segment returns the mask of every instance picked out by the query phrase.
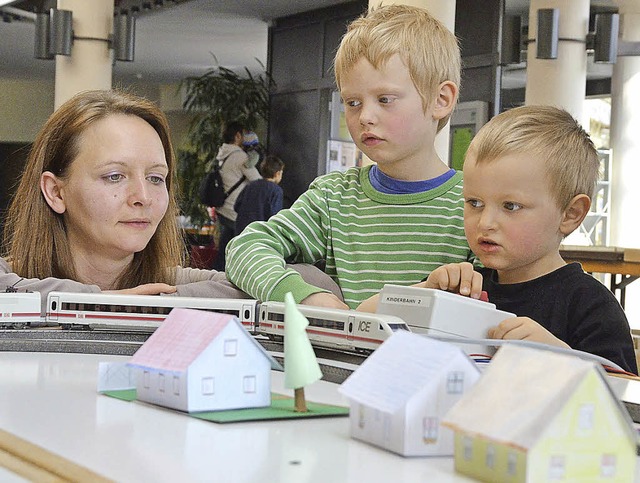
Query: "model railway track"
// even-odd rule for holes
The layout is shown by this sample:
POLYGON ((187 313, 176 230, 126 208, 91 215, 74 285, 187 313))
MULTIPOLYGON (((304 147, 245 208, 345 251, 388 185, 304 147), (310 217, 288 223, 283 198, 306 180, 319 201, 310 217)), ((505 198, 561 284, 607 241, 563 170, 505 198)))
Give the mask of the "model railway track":
MULTIPOLYGON (((146 341, 150 334, 138 331, 108 330, 61 330, 57 328, 39 328, 37 329, 0 329, 0 351, 27 352, 48 352, 79 353, 129 356, 134 354, 142 344, 146 341)), ((314 348, 323 374, 323 379, 331 382, 342 383, 367 356, 342 351, 319 348, 314 348)), ((272 341, 264 337, 257 337, 258 341, 282 364, 284 349, 282 342, 272 341)))

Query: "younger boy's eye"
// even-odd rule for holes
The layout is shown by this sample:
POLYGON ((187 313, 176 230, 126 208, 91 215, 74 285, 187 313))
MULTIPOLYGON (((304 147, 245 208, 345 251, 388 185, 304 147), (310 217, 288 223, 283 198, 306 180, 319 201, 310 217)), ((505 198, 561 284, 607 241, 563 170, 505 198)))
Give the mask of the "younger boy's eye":
POLYGON ((361 103, 360 101, 356 100, 347 100, 343 102, 350 107, 358 107, 361 103))
POLYGON ((469 205, 474 208, 479 208, 483 206, 483 204, 480 200, 474 199, 467 199, 466 202, 469 205))
POLYGON ((517 211, 521 209, 522 207, 523 206, 519 204, 514 202, 505 202, 504 201, 503 206, 507 211, 517 211))
POLYGON ((391 97, 387 96, 382 96, 379 98, 379 102, 383 104, 387 104, 393 102, 393 100, 391 97))

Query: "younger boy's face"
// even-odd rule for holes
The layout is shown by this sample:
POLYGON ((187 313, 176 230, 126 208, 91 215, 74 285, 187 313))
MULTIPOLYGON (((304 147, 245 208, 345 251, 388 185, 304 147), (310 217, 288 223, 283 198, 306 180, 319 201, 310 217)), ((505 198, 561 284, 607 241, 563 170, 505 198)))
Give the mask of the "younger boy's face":
POLYGON ((471 152, 464 163, 464 221, 466 237, 472 250, 486 267, 496 269, 500 283, 518 283, 539 277, 564 265, 559 253, 559 247, 562 237, 560 230, 563 213, 551 193, 543 162, 528 154, 509 154, 496 160, 486 161, 478 165, 471 152))
POLYGON ((369 158, 378 163, 379 168, 388 175, 398 179, 411 180, 427 179, 421 173, 434 150, 434 139, 438 123, 433 118, 431 109, 424 112, 421 98, 410 77, 409 71, 397 53, 379 69, 374 68, 370 62, 362 58, 349 70, 342 81, 341 96, 344 102, 347 126, 355 143, 369 158))

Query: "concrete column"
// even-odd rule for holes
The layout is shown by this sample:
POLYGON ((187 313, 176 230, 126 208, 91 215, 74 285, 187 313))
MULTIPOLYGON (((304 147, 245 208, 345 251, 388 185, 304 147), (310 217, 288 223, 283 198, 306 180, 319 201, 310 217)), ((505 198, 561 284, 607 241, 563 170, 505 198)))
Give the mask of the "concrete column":
POLYGON ((559 8, 559 38, 557 59, 536 59, 536 42, 529 42, 527 58, 527 76, 525 100, 526 105, 537 104, 552 105, 566 109, 578 120, 582 119, 583 104, 586 92, 586 69, 587 65, 586 42, 589 18, 589 0, 531 0, 529 19, 529 39, 537 39, 537 13, 538 9, 559 8))
MULTIPOLYGON (((415 0, 393 1, 369 0, 369 7, 377 7, 382 4, 386 5, 393 4, 399 4, 415 6, 425 8, 432 15, 444 24, 447 28, 453 32, 455 28, 455 12, 456 2, 453 0, 415 0)), ((450 125, 448 124, 436 135, 435 144, 436 151, 442 160, 447 164, 449 159, 449 147, 450 125)))
POLYGON ((73 22, 74 38, 71 56, 56 55, 55 90, 54 107, 57 108, 67 100, 77 93, 85 90, 98 89, 110 89, 112 80, 112 52, 108 43, 109 35, 112 31, 114 7, 113 0, 58 0, 57 9, 71 10, 73 14, 73 22))
MULTIPOLYGON (((640 181, 640 56, 619 56, 613 68, 611 92, 611 136, 612 158, 611 222, 611 245, 626 247, 640 247, 640 225, 637 221, 638 215, 638 185, 640 181)), ((628 1, 626 5, 620 5, 620 41, 640 42, 640 4, 628 1)))

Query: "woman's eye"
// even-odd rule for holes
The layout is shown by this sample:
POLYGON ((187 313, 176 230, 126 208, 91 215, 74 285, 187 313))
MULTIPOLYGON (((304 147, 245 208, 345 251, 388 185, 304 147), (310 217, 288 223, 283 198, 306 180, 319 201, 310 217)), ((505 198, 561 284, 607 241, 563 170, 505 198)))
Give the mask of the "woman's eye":
POLYGON ((109 181, 115 182, 120 181, 124 177, 123 175, 118 173, 116 173, 108 175, 104 178, 107 179, 109 181))
POLYGON ((152 175, 148 177, 149 181, 150 181, 154 184, 162 184, 165 182, 165 178, 161 176, 157 175, 152 175))

